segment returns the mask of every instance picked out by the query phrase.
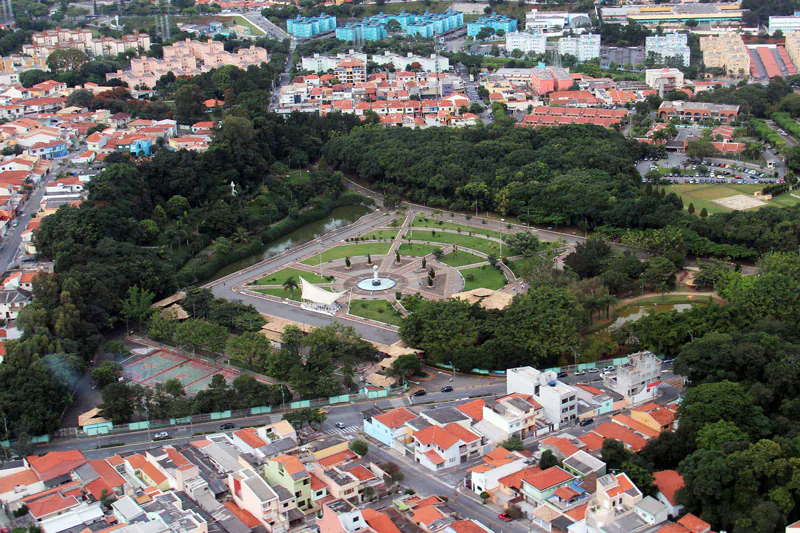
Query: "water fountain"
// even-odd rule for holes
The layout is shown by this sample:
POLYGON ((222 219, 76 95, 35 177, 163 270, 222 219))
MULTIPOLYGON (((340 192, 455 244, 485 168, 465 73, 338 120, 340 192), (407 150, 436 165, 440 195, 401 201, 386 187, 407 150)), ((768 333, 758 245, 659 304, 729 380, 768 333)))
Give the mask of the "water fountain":
POLYGON ((379 277, 378 270, 378 265, 372 266, 373 274, 371 278, 366 278, 358 282, 357 287, 363 290, 373 292, 387 290, 393 288, 396 284, 394 279, 383 277, 379 277))

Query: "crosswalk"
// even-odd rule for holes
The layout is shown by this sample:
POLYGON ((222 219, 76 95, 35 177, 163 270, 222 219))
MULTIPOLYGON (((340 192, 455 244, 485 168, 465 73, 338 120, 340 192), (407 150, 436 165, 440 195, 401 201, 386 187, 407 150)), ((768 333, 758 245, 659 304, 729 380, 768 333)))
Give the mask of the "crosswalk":
POLYGON ((333 435, 346 435, 356 433, 360 426, 354 425, 352 426, 348 426, 344 428, 336 428, 330 429, 325 431, 326 434, 333 435))

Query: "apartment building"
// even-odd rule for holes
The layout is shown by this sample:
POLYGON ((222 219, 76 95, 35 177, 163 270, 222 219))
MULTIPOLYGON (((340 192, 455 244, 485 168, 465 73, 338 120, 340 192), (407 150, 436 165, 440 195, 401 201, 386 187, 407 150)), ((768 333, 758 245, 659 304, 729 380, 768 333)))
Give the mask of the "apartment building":
POLYGON ((543 33, 535 32, 524 32, 514 31, 506 34, 506 51, 520 50, 524 53, 543 54, 546 52, 546 46, 547 42, 546 37, 543 33))
POLYGON ((659 91, 660 95, 684 87, 684 74, 679 69, 673 68, 660 68, 658 69, 647 69, 645 73, 646 83, 651 87, 659 91))
POLYGON ((151 42, 148 34, 135 32, 134 34, 126 35, 118 39, 110 37, 93 37, 90 29, 67 29, 57 28, 33 34, 31 43, 22 45, 22 54, 46 59, 55 49, 78 49, 90 56, 115 56, 128 50, 141 51, 146 51, 150 49, 151 42))
POLYGON ((366 62, 356 59, 348 59, 339 63, 334 69, 334 77, 341 83, 351 84, 356 83, 362 83, 366 81, 366 62))
MULTIPOLYGON (((289 530, 289 520, 285 512, 281 512, 281 504, 278 495, 262 477, 252 469, 247 468, 234 473, 230 473, 227 480, 231 496, 238 507, 250 513, 265 527, 272 533, 280 533, 289 530)), ((287 509, 289 504, 285 502, 287 509)))
POLYGON ((467 23, 467 35, 471 37, 477 36, 485 28, 492 29, 495 33, 502 32, 506 34, 517 30, 517 20, 508 17, 504 15, 500 15, 493 13, 490 15, 481 17, 476 20, 467 23))
POLYGON ((661 35, 646 36, 645 47, 646 58, 654 57, 659 64, 668 58, 679 57, 686 68, 690 65, 691 52, 688 43, 688 34, 674 32, 661 35))
POLYGON ((557 380, 555 373, 551 372, 542 372, 531 367, 520 367, 507 370, 506 377, 507 393, 531 394, 534 400, 542 406, 544 415, 553 425, 556 430, 562 425, 577 419, 577 391, 571 386, 557 380))
POLYGON ((721 69, 731 76, 742 77, 748 76, 750 72, 751 58, 740 35, 731 31, 700 38, 700 44, 703 55, 703 61, 706 67, 721 69))
POLYGON ((312 512, 315 508, 312 493, 310 474, 302 463, 295 455, 280 455, 269 460, 264 466, 264 475, 272 487, 280 486, 287 490, 295 499, 297 508, 304 513, 312 512))
POLYGON ((325 33, 336 29, 337 25, 336 17, 332 15, 327 15, 324 13, 316 17, 304 17, 299 15, 294 19, 289 19, 286 21, 287 27, 287 33, 296 37, 305 38, 310 38, 321 33, 325 33))
POLYGON ((770 16, 768 23, 768 33, 772 35, 777 31, 781 31, 785 35, 793 32, 800 31, 800 12, 795 11, 794 15, 786 16, 770 16))
POLYGON ((558 51, 561 56, 568 54, 576 57, 579 62, 584 62, 601 57, 600 56, 601 37, 597 34, 588 33, 577 36, 562 37, 558 42, 558 51))
POLYGON ((368 60, 367 54, 357 52, 351 50, 347 53, 342 53, 332 56, 321 55, 316 53, 310 57, 301 57, 301 67, 303 71, 319 73, 324 73, 332 70, 343 61, 352 60, 357 60, 366 64, 368 60))
POLYGON ((497 427, 507 438, 514 437, 525 439, 535 434, 537 416, 541 415, 545 409, 528 394, 514 393, 496 399, 487 399, 483 408, 482 420, 497 427))
POLYGON ((627 363, 618 366, 615 373, 605 375, 604 384, 611 390, 630 400, 635 404, 656 397, 661 378, 661 361, 651 352, 645 351, 629 355, 627 363))

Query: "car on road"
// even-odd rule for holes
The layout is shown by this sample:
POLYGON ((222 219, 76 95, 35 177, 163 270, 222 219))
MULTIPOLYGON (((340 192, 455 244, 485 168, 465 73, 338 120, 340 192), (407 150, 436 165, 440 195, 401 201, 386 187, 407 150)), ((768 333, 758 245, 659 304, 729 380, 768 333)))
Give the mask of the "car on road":
POLYGON ((613 365, 605 366, 603 370, 607 372, 612 371, 613 371, 617 368, 613 365))
POLYGON ((507 513, 500 513, 498 516, 498 518, 505 522, 509 522, 513 520, 507 513))
POLYGON ((157 433, 154 437, 154 439, 165 439, 169 437, 169 433, 165 431, 157 433))
POLYGON ((411 394, 412 397, 419 397, 424 396, 428 393, 427 392, 425 389, 421 389, 411 394))
POLYGON ((219 429, 224 431, 225 430, 230 430, 235 428, 235 424, 231 422, 226 422, 228 423, 224 423, 219 426, 219 429))
POLYGON ((579 370, 574 373, 574 376, 579 376, 586 375, 586 371, 584 370, 579 370))
POLYGON ((588 370, 588 373, 593 374, 599 373, 600 371, 600 369, 596 368, 592 368, 588 370))
POLYGON ((593 423, 594 422, 593 418, 588 418, 580 420, 579 425, 582 426, 587 426, 593 423))
POLYGON ((341 422, 337 422, 336 421, 335 426, 340 429, 343 429, 347 426, 343 423, 341 422))
POLYGON ((452 386, 446 386, 441 388, 441 392, 444 393, 448 393, 453 391, 454 390, 452 386))
POLYGON ((662 362, 664 364, 669 364, 674 362, 674 358, 669 358, 667 359, 663 359, 662 362))
POLYGON ((14 222, 12 224, 13 227, 18 227, 19 223, 19 221, 18 220, 14 220, 14 222))
POLYGON ((569 374, 567 372, 561 371, 563 372, 558 372, 557 377, 560 378, 564 378, 568 377, 569 374))

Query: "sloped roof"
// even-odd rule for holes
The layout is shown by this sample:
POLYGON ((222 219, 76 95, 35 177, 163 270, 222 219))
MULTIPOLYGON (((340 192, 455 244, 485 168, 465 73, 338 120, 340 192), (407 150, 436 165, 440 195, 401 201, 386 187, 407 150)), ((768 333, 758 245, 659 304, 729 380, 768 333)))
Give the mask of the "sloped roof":
POLYGON ((677 491, 685 485, 682 477, 676 470, 663 470, 653 474, 655 479, 654 483, 659 490, 672 505, 676 505, 676 500, 675 495, 677 491))
POLYGON ((316 286, 306 281, 303 277, 299 277, 301 283, 302 299, 325 305, 331 305, 346 294, 346 292, 330 292, 316 286))

